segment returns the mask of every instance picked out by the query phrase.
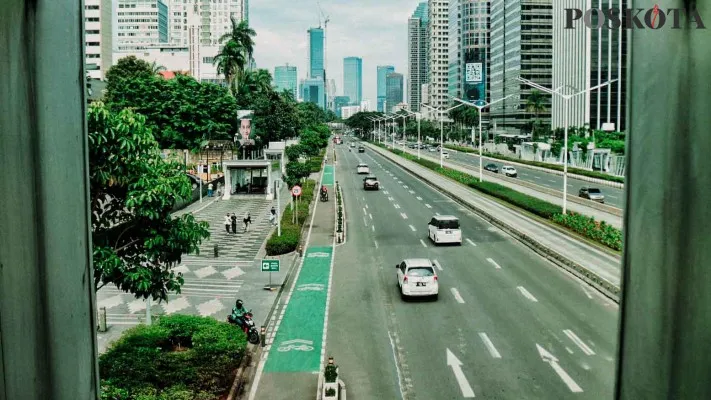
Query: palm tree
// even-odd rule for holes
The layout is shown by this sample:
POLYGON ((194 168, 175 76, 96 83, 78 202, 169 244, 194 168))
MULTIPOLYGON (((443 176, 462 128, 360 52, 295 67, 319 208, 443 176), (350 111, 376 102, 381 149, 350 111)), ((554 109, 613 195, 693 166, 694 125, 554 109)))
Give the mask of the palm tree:
POLYGON ((153 75, 159 75, 161 71, 166 71, 166 68, 163 66, 158 64, 154 61, 153 61, 150 66, 151 70, 153 75))
POLYGON ((220 43, 232 40, 240 44, 246 53, 248 61, 252 59, 254 47, 254 42, 253 37, 256 36, 256 32, 248 25, 247 21, 242 21, 238 22, 231 16, 231 22, 232 28, 230 32, 224 34, 220 39, 220 43))
POLYGON ((246 71, 239 83, 238 89, 238 93, 242 94, 259 93, 267 93, 273 90, 272 83, 272 77, 268 70, 262 69, 255 71, 246 71))
POLYGON ((235 82, 242 78, 241 77, 247 64, 247 58, 243 47, 237 42, 229 40, 214 58, 213 63, 215 63, 217 67, 217 73, 223 75, 226 79, 229 90, 234 96, 236 87, 235 82))
POLYGON ((536 131, 536 127, 539 123, 538 117, 540 112, 545 111, 544 96, 538 90, 533 90, 528 97, 526 105, 526 111, 534 113, 535 117, 532 132, 532 139, 535 140, 536 131))

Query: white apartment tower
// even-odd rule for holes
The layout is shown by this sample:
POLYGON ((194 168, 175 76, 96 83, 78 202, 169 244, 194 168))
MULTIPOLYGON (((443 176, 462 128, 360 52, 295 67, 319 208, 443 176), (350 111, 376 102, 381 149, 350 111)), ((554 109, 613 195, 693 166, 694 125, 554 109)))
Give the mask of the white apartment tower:
POLYGON ((107 71, 112 64, 112 4, 111 0, 85 0, 85 63, 87 67, 87 74, 93 79, 103 79, 107 71))
POLYGON ((436 108, 445 109, 449 102, 448 95, 448 34, 449 0, 429 0, 428 4, 429 12, 429 89, 428 93, 429 101, 429 105, 436 108))
POLYGON ((140 50, 163 43, 169 43, 169 15, 167 1, 161 0, 117 0, 116 7, 116 51, 131 51, 140 50))

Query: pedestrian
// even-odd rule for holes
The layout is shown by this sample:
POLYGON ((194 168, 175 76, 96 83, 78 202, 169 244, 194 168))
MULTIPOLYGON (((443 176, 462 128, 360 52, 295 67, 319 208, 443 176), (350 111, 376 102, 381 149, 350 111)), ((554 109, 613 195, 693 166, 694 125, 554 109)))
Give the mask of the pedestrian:
POLYGON ((224 219, 224 223, 226 231, 229 235, 230 231, 230 226, 232 223, 229 212, 227 213, 224 219))
POLYGON ((236 234, 237 218, 235 214, 233 212, 231 215, 231 219, 232 233, 236 234))
POLYGON ((213 197, 213 185, 214 184, 210 183, 208 185, 208 197, 213 197))
POLYGON ((274 207, 272 207, 270 211, 270 215, 269 218, 272 225, 276 225, 277 223, 277 217, 276 208, 274 207))
POLYGON ((248 226, 251 222, 251 217, 249 212, 246 212, 246 213, 243 219, 244 225, 244 231, 245 233, 248 229, 248 226))

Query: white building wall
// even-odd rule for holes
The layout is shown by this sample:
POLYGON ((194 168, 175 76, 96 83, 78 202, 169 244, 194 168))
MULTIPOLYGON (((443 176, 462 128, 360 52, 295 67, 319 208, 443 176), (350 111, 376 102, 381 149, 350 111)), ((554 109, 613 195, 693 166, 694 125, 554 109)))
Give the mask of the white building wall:
POLYGON ((445 108, 449 102, 448 93, 448 28, 449 0, 429 0, 429 30, 430 34, 429 59, 429 104, 434 107, 439 108, 445 108))
POLYGON ((112 64, 112 4, 111 0, 85 0, 85 64, 94 64, 99 68, 96 70, 87 70, 88 75, 94 79, 103 79, 107 71, 112 64))

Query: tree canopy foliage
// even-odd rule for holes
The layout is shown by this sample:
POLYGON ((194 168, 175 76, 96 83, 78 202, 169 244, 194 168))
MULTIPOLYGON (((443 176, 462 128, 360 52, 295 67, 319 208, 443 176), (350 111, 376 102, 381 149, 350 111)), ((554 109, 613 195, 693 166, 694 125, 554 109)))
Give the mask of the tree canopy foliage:
POLYGON ((115 284, 120 290, 132 293, 141 298, 166 299, 168 292, 178 292, 183 282, 182 275, 171 270, 184 253, 196 253, 201 241, 209 237, 207 222, 197 222, 190 213, 174 219, 170 214, 176 201, 192 196, 192 186, 185 173, 182 165, 164 161, 161 157, 158 145, 146 123, 146 118, 129 109, 113 112, 99 102, 92 104, 88 114, 88 128, 93 258, 95 285, 97 289, 108 284, 115 284))

